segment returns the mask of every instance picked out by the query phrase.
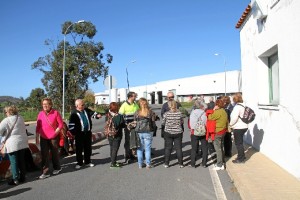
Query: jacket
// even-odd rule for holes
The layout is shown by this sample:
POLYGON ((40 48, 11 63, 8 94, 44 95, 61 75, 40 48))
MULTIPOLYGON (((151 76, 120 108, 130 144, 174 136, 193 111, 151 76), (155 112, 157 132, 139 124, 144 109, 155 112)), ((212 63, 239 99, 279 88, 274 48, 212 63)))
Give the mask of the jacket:
POLYGON ((244 129, 248 128, 248 124, 244 123, 240 118, 240 116, 243 116, 245 108, 244 109, 245 104, 243 103, 238 103, 244 105, 242 106, 240 105, 236 104, 233 109, 230 116, 230 121, 229 126, 234 129, 244 129))
MULTIPOLYGON (((74 135, 76 135, 78 133, 84 132, 84 128, 83 121, 80 115, 80 111, 76 110, 73 110, 71 114, 69 120, 69 131, 74 135)), ((88 120, 88 131, 89 133, 92 129, 92 122, 91 118, 93 118, 98 119, 97 115, 98 113, 88 108, 86 108, 82 111, 88 120)))
MULTIPOLYGON (((28 137, 26 133, 26 129, 23 117, 18 115, 18 119, 13 129, 10 134, 5 143, 6 152, 9 153, 16 152, 16 151, 28 148, 28 137)), ((13 124, 14 124, 17 117, 17 115, 12 115, 14 116, 9 116, 2 120, 0 124, 0 135, 3 136, 7 136, 8 133, 10 128, 12 128, 13 124)))
POLYGON ((63 122, 62 118, 60 114, 57 110, 53 109, 52 108, 48 114, 47 115, 45 111, 40 111, 38 115, 37 120, 36 133, 40 134, 41 137, 45 139, 54 139, 57 135, 55 132, 56 128, 62 129, 63 127, 63 122))
MULTIPOLYGON (((207 119, 206 113, 203 110, 199 109, 193 109, 191 113, 189 119, 188 127, 193 130, 194 129, 197 123, 199 118, 201 117, 202 120, 206 125, 207 119)), ((195 134, 193 133, 195 132, 191 131, 191 134, 195 134)))

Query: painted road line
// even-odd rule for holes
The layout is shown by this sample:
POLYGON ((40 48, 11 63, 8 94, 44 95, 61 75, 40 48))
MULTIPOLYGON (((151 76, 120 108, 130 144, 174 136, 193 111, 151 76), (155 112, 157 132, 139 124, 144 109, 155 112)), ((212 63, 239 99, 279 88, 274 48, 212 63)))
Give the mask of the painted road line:
POLYGON ((224 192, 223 188, 218 175, 216 170, 214 169, 214 165, 210 165, 209 168, 210 175, 211 177, 215 192, 216 196, 218 200, 227 200, 226 196, 224 192))

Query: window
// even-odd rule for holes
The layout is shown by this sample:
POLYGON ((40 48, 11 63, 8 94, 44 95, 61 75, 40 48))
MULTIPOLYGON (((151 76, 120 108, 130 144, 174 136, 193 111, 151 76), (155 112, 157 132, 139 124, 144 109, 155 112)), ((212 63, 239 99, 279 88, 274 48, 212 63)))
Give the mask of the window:
POLYGON ((279 103, 279 66, 278 53, 276 53, 268 57, 269 79, 269 101, 271 104, 275 104, 278 105, 279 103))

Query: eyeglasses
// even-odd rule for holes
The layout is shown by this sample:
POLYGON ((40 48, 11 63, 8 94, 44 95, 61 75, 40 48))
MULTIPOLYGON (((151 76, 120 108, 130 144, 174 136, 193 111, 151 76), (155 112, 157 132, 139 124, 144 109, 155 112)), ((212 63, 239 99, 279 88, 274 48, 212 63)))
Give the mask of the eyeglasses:
POLYGON ((174 96, 170 96, 167 98, 174 98, 174 96))

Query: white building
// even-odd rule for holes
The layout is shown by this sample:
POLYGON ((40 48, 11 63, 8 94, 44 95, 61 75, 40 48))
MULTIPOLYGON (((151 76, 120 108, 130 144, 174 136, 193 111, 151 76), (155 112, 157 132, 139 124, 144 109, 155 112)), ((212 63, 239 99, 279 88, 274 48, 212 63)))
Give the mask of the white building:
MULTIPOLYGON (((225 75, 226 77, 226 93, 227 95, 242 91, 241 90, 241 80, 240 71, 227 71, 226 73, 224 72, 213 74, 204 75, 184 78, 164 81, 157 82, 153 84, 131 87, 130 90, 135 92, 139 95, 137 96, 147 98, 150 104, 163 104, 168 91, 173 91, 175 95, 177 100, 181 102, 188 101, 192 98, 194 98, 202 94, 204 95, 207 102, 210 96, 215 97, 220 95, 224 95, 225 91, 225 75)), ((122 88, 118 89, 114 88, 110 91, 111 93, 111 101, 121 102, 126 100, 127 88, 122 88)), ((95 99, 96 104, 107 104, 110 102, 109 97, 109 90, 99 93, 95 93, 95 99)))
POLYGON ((241 54, 243 95, 246 104, 254 109, 257 115, 255 120, 251 125, 247 134, 244 138, 246 142, 250 144, 279 165, 299 179, 300 177, 300 109, 299 105, 300 99, 300 66, 299 62, 300 48, 300 0, 252 0, 250 4, 245 10, 236 27, 240 29, 241 54))

